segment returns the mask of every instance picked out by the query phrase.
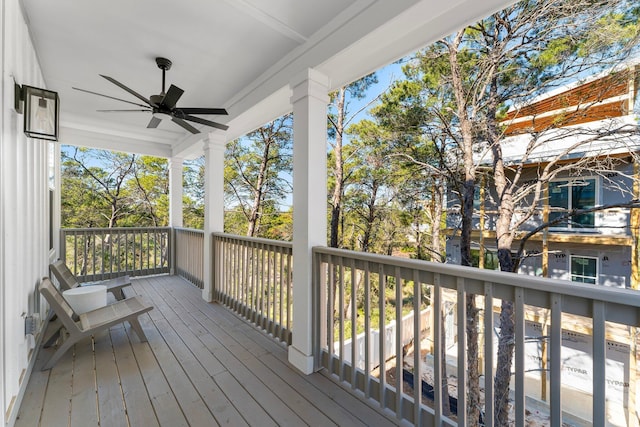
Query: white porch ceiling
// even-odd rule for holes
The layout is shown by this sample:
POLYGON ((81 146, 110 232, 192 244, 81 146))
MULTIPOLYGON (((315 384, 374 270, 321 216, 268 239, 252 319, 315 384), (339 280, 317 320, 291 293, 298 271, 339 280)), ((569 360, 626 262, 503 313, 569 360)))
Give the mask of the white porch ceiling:
POLYGON ((48 89, 59 91, 61 102, 61 142, 166 156, 195 156, 201 151, 199 141, 212 129, 203 127, 200 135, 192 136, 167 119, 156 129, 147 129, 149 113, 99 113, 94 110, 129 108, 128 104, 72 90, 77 87, 133 101, 137 99, 97 75, 107 74, 145 96, 160 93, 161 73, 153 59, 158 56, 169 58, 174 64, 167 74, 167 86, 174 84, 186 91, 177 105, 183 107, 225 107, 230 116, 210 116, 206 118, 229 124, 227 138, 233 139, 290 110, 288 85, 292 78, 307 68, 314 68, 329 76, 333 88, 356 79, 510 3, 505 0, 392 0, 104 0, 21 0, 48 89))

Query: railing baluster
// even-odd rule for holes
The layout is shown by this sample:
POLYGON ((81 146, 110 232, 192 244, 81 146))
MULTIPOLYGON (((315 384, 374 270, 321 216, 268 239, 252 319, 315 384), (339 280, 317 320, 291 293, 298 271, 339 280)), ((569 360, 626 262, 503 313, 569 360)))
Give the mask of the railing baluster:
POLYGON ((75 233, 73 234, 74 238, 74 248, 73 267, 73 271, 75 275, 79 275, 79 273, 77 263, 77 256, 78 252, 77 247, 77 234, 75 233))
POLYGON ((351 273, 351 347, 351 385, 352 389, 356 390, 358 352, 357 354, 358 347, 357 342, 357 289, 355 260, 351 259, 349 265, 351 273))
POLYGON ((525 352, 524 343, 525 333, 524 292, 523 288, 518 287, 515 290, 515 369, 516 373, 515 378, 515 421, 517 426, 525 426, 525 387, 524 380, 525 358, 525 352))
POLYGON ((439 427, 443 422, 443 411, 442 364, 447 362, 442 360, 442 346, 444 345, 442 337, 442 289, 440 283, 440 275, 436 272, 433 277, 433 297, 432 304, 434 316, 433 325, 433 339, 434 381, 433 387, 434 391, 434 399, 435 425, 439 427))
MULTIPOLYGON (((467 407, 466 403, 467 399, 467 369, 468 365, 467 356, 467 341, 466 328, 467 324, 466 307, 466 299, 465 280, 461 277, 456 278, 457 286, 457 335, 458 341, 457 346, 458 352, 457 393, 457 417, 460 425, 467 425, 467 407)), ((469 363, 478 363, 478 360, 469 363)))
POLYGON ((322 358, 326 337, 326 319, 327 312, 325 304, 326 298, 326 290, 327 282, 324 267, 326 266, 321 261, 321 255, 317 254, 312 254, 313 259, 312 264, 313 271, 312 272, 313 299, 312 306, 317 308, 313 314, 313 342, 314 370, 318 370, 323 365, 322 358))
POLYGON ((122 271, 121 266, 121 233, 119 230, 117 233, 117 261, 116 272, 118 272, 122 271))
POLYGON ((232 294, 233 306, 232 306, 236 311, 240 312, 241 305, 246 302, 247 293, 240 295, 241 284, 243 271, 244 267, 241 260, 243 259, 241 255, 243 248, 238 244, 234 242, 234 260, 235 286, 232 294))
POLYGON ((335 266, 333 262, 333 257, 329 254, 327 263, 328 267, 328 274, 329 278, 328 283, 328 298, 327 303, 328 307, 327 312, 327 335, 328 341, 327 343, 329 351, 329 370, 332 375, 333 373, 333 363, 335 351, 335 314, 336 282, 335 266))
POLYGON ((338 316, 339 322, 339 369, 339 375, 340 381, 345 381, 345 359, 344 361, 345 353, 345 339, 344 328, 345 324, 344 311, 345 294, 344 267, 344 259, 340 256, 338 267, 338 274, 339 310, 338 316))
POLYGON ((421 352, 422 325, 421 304, 422 296, 420 279, 418 270, 413 270, 413 310, 414 314, 413 318, 414 356, 414 388, 414 425, 422 425, 421 411, 422 380, 422 371, 421 367, 422 363, 421 352))
POLYGON ((259 262, 256 274, 260 274, 260 320, 261 318, 260 325, 264 330, 267 327, 266 322, 267 318, 266 314, 267 308, 266 302, 267 286, 264 267, 265 266, 266 254, 266 249, 263 245, 260 248, 261 257, 257 259, 257 263, 259 262))
POLYGON ((401 272, 399 267, 395 267, 395 309, 396 323, 395 321, 396 331, 395 365, 396 379, 395 383, 396 393, 396 415, 397 419, 401 419, 403 411, 402 405, 403 381, 403 353, 402 330, 403 323, 402 320, 403 297, 401 272))
POLYGON ((92 243, 92 247, 91 258, 92 256, 91 265, 91 274, 94 278, 96 275, 96 234, 92 234, 92 240, 91 238, 92 243))
POLYGON ((267 261, 267 303, 266 310, 267 328, 268 332, 272 334, 274 333, 273 326, 274 325, 273 318, 273 304, 272 297, 274 289, 274 281, 272 275, 273 275, 272 260, 276 250, 269 248, 266 259, 267 261))
POLYGON ((121 270, 127 272, 128 272, 129 268, 129 243, 128 234, 127 232, 123 232, 124 236, 125 248, 125 260, 124 270, 121 270))
POLYGON ((593 400, 593 418, 592 422, 594 426, 604 426, 606 417, 606 397, 605 393, 606 377, 606 331, 605 306, 603 301, 592 301, 593 311, 593 400))
POLYGON ((371 398, 370 383, 370 355, 371 345, 370 338, 371 334, 370 315, 371 311, 370 282, 370 267, 368 262, 365 262, 364 273, 364 313, 363 311, 364 319, 364 342, 365 340, 364 349, 364 394, 367 399, 371 398))
MULTIPOLYGON (((280 326, 279 338, 281 339, 283 338, 282 329, 282 325, 284 325, 283 311, 284 291, 284 287, 286 282, 284 279, 284 270, 285 258, 284 254, 281 249, 279 260, 279 288, 278 311, 278 323, 280 326)), ((319 304, 323 302, 320 300, 319 304)), ((326 280, 326 278, 322 277, 326 280)))
POLYGON ((378 292, 379 304, 379 367, 379 382, 380 386, 379 395, 380 408, 386 408, 386 351, 385 347, 386 341, 386 309, 385 305, 386 277, 383 264, 379 264, 378 272, 379 276, 379 288, 378 292))
POLYGON ((562 297, 558 294, 551 294, 550 300, 551 304, 550 350, 551 352, 550 361, 550 419, 552 427, 561 427, 562 423, 562 360, 561 358, 562 352, 561 348, 562 344, 562 297))
POLYGON ((489 282, 484 282, 484 353, 485 361, 484 372, 485 382, 484 386, 485 390, 485 412, 484 417, 486 426, 492 426, 494 423, 494 405, 493 360, 493 328, 494 324, 493 301, 493 285, 489 282))
POLYGON ((286 329, 290 332, 292 325, 291 319, 292 311, 292 254, 293 253, 289 252, 287 258, 287 267, 286 284, 287 284, 286 288, 287 292, 286 299, 286 311, 287 312, 286 329))

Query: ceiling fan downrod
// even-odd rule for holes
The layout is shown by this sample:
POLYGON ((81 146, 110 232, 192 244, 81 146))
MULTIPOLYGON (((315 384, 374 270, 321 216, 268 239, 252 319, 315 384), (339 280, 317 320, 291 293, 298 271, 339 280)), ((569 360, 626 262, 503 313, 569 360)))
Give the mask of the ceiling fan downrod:
POLYGON ((172 65, 172 62, 168 59, 160 57, 155 58, 157 66, 162 70, 162 95, 166 94, 165 89, 165 77, 166 71, 170 69, 172 65))

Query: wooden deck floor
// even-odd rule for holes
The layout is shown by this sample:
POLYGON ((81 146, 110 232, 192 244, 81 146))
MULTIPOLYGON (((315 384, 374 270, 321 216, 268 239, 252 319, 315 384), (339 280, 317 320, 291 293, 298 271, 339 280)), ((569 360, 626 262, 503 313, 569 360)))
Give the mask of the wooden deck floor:
POLYGON ((128 325, 115 327, 95 337, 93 346, 90 338, 76 345, 49 371, 39 371, 52 350, 46 348, 40 351, 19 412, 16 427, 96 426, 117 427, 246 425, 259 426, 298 426, 302 425, 377 426, 395 425, 392 421, 320 373, 303 376, 288 365, 286 349, 220 305, 206 303, 201 299, 199 290, 177 276, 161 276, 135 280, 133 286, 135 291, 153 304, 155 309, 141 317, 141 323, 149 341, 141 344, 128 325))

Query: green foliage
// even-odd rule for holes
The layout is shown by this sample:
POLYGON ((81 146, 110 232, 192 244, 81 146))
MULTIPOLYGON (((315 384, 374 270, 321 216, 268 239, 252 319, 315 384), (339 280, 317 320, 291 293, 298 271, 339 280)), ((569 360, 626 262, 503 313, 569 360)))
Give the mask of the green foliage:
POLYGON ((290 235, 286 230, 287 214, 280 213, 279 205, 292 191, 290 177, 292 170, 292 115, 285 115, 259 128, 245 137, 228 143, 225 155, 225 208, 234 212, 227 215, 230 223, 224 227, 231 230, 236 234, 265 237, 267 236, 290 235), (280 214, 285 217, 274 221, 280 214))
POLYGON ((62 184, 61 199, 63 227, 80 227, 151 226, 163 226, 168 224, 168 180, 167 163, 165 159, 83 148, 64 147, 62 154, 62 184))

